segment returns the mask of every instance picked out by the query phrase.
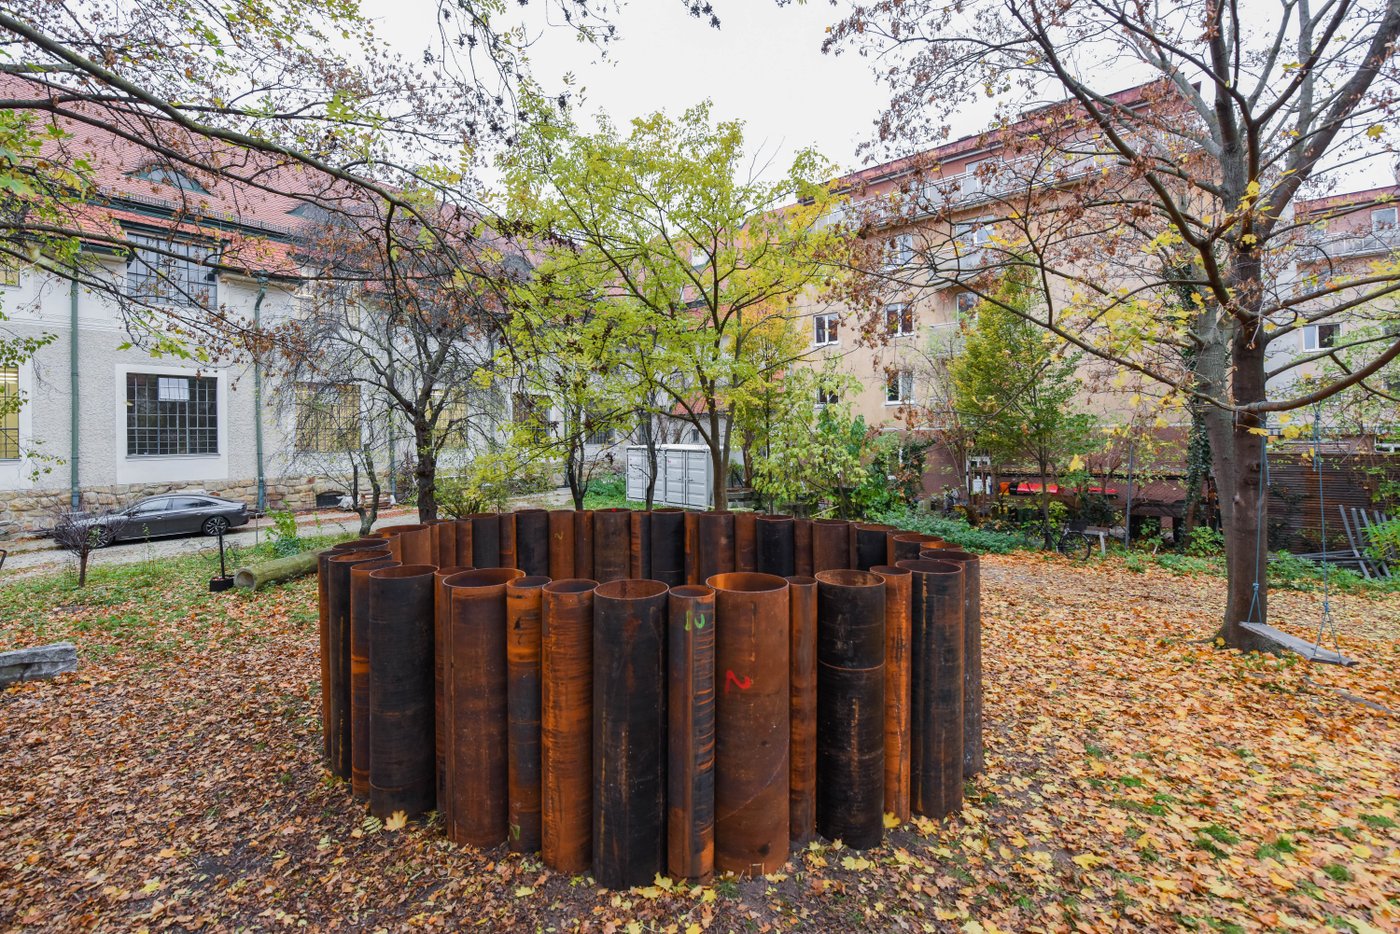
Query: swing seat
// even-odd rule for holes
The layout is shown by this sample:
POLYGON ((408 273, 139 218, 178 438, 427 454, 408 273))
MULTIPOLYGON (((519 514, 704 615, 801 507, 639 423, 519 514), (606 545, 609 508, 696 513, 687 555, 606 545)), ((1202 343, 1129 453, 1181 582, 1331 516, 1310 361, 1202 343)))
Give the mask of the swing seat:
POLYGON ((1241 622, 1240 627, 1284 650, 1290 651, 1310 661, 1327 664, 1333 664, 1349 667, 1357 665, 1358 661, 1342 655, 1335 651, 1316 645, 1296 636, 1281 631, 1269 625, 1255 622, 1241 622))

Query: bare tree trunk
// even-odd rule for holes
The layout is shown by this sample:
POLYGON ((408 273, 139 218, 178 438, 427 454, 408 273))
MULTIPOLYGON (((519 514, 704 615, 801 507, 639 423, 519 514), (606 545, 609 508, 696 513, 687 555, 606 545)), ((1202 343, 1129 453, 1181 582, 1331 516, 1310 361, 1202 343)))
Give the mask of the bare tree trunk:
POLYGON ((78 587, 85 586, 88 568, 88 563, 90 555, 89 551, 85 549, 79 553, 78 560, 79 564, 78 587))
POLYGON ((570 490, 576 511, 584 509, 584 500, 587 490, 587 485, 583 480, 583 456, 580 445, 571 443, 566 453, 566 482, 570 490))
MULTIPOLYGON (((1263 457, 1265 437, 1250 429, 1262 430, 1263 420, 1256 415, 1211 408, 1205 415, 1211 448, 1212 467, 1220 490, 1231 494, 1220 498, 1220 506, 1227 573, 1227 594, 1224 618, 1217 636, 1228 646, 1248 651, 1266 649, 1268 644, 1239 626, 1244 621, 1267 622, 1267 492, 1264 488, 1263 457)), ((1264 348, 1240 327, 1233 338, 1231 392, 1235 404, 1246 404, 1264 399, 1264 348)), ((1219 372, 1223 375, 1223 360, 1219 372)))
POLYGON ((712 480, 713 502, 712 508, 719 512, 728 512, 727 491, 728 460, 727 456, 728 442, 727 436, 721 432, 722 421, 714 399, 706 399, 710 431, 709 446, 711 455, 713 476, 712 480))
POLYGON ((653 417, 649 410, 641 410, 640 415, 639 427, 645 449, 648 473, 648 479, 645 492, 645 508, 649 511, 653 508, 655 491, 659 470, 659 459, 656 427, 653 423, 653 417))
POLYGON ((425 522, 436 519, 438 513, 435 487, 436 475, 436 454, 432 443, 431 430, 426 421, 420 419, 415 421, 415 442, 417 455, 414 473, 418 504, 419 522, 425 522))

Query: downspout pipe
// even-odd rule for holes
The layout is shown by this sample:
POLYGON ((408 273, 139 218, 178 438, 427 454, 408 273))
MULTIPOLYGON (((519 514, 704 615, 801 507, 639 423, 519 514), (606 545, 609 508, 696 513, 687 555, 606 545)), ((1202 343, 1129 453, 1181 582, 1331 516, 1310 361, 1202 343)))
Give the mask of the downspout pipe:
POLYGON ((70 282, 70 327, 69 350, 70 378, 70 501, 72 510, 77 511, 81 508, 79 456, 80 451, 79 434, 80 421, 79 394, 79 286, 75 277, 70 282))
MULTIPOLYGON (((253 371, 255 419, 256 498, 256 509, 260 512, 266 512, 266 479, 264 465, 264 448, 262 386, 262 373, 259 355, 255 354, 253 371)), ((259 276, 258 280, 259 288, 253 308, 254 327, 260 330, 261 318, 261 307, 267 291, 267 278, 259 276)))

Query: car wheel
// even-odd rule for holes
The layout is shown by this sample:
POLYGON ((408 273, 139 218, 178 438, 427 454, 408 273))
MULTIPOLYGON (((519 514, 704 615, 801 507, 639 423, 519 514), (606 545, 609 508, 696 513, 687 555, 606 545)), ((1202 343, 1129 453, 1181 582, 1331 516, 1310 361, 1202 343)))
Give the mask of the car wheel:
POLYGON ((214 516, 205 521, 202 528, 203 534, 210 536, 216 536, 222 534, 227 531, 230 525, 228 519, 222 516, 214 516))
POLYGON ((115 539, 115 535, 112 529, 106 526, 98 526, 92 536, 92 548, 104 548, 111 544, 115 539))

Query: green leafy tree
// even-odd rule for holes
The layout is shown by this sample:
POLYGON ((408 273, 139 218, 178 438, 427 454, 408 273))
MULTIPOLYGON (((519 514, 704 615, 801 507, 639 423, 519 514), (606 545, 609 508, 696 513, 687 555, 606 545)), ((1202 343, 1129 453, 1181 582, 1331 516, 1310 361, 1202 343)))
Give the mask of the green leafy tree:
POLYGON ((971 430, 976 446, 1000 464, 1034 463, 1039 478, 1042 531, 1048 548, 1052 545, 1049 482, 1066 468, 1081 470, 1083 457, 1092 451, 1095 418, 1073 410, 1073 403, 1082 386, 1076 375, 1080 355, 1064 353, 1064 348, 1029 321, 1034 305, 1043 300, 1024 273, 1014 270, 1007 273, 996 292, 997 301, 980 303, 961 351, 951 363, 954 407, 971 430))
POLYGON ((735 406, 759 395, 764 384, 782 378, 798 360, 769 355, 758 333, 771 317, 792 317, 797 296, 824 286, 845 243, 845 233, 822 221, 832 206, 832 165, 810 149, 799 152, 787 172, 772 182, 755 176, 740 122, 713 122, 708 103, 693 107, 676 119, 661 112, 635 121, 625 135, 603 118, 591 134, 581 133, 549 104, 538 104, 529 131, 505 159, 506 215, 543 245, 539 273, 595 283, 608 297, 596 307, 600 327, 623 347, 645 348, 647 352, 620 355, 619 366, 640 378, 644 362, 660 410, 693 427, 710 451, 714 474, 713 507, 725 510, 735 406))

